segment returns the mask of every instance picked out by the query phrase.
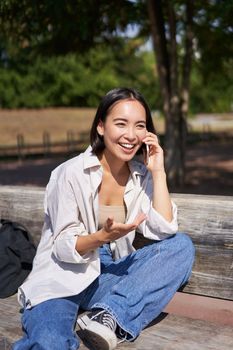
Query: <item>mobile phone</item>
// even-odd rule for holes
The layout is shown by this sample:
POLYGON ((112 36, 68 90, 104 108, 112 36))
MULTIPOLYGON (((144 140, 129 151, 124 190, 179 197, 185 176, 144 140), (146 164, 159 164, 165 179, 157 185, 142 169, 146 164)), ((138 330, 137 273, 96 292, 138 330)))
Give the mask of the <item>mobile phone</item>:
POLYGON ((145 144, 144 149, 145 150, 144 157, 145 165, 148 165, 150 160, 150 146, 145 144))

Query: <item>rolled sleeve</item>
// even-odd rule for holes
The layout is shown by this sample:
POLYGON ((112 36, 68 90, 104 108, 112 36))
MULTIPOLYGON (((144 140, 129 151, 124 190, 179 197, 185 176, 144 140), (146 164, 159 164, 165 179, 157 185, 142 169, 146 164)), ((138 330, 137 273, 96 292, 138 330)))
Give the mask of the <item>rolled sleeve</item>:
POLYGON ((59 261, 70 263, 88 263, 90 260, 93 254, 92 252, 85 254, 87 255, 81 256, 76 250, 76 243, 79 236, 88 234, 83 224, 79 219, 79 208, 73 190, 71 182, 65 172, 60 175, 58 180, 51 179, 47 189, 47 214, 49 218, 51 229, 53 236, 53 253, 59 261))
POLYGON ((77 251, 76 248, 76 244, 78 237, 78 236, 86 234, 85 232, 81 233, 81 227, 72 227, 74 228, 69 227, 67 230, 63 230, 57 237, 54 242, 53 249, 53 253, 56 257, 58 260, 69 263, 87 263, 92 259, 93 255, 93 253, 91 252, 81 256, 77 251))
POLYGON ((151 206, 147 212, 147 220, 145 220, 142 224, 140 228, 141 233, 146 237, 150 239, 159 240, 165 239, 166 238, 171 235, 173 235, 177 232, 178 228, 177 215, 177 208, 176 204, 172 201, 172 210, 173 218, 171 222, 168 221, 161 215, 151 206))

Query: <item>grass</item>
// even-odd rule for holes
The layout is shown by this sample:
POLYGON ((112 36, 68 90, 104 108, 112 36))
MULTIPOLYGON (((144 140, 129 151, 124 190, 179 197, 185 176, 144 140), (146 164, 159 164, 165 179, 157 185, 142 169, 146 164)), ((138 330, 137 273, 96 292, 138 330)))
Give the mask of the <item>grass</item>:
MULTIPOLYGON (((28 109, 6 110, 0 110, 0 117, 1 135, 0 146, 12 146, 17 144, 17 134, 24 134, 24 140, 26 144, 43 143, 43 132, 49 132, 51 142, 67 141, 67 131, 73 131, 75 135, 77 135, 83 132, 89 132, 96 110, 95 108, 47 108, 45 109, 28 109)), ((218 132, 219 131, 227 131, 233 133, 233 121, 232 114, 226 115, 210 115, 210 120, 204 116, 204 121, 198 116, 189 120, 189 123, 192 131, 201 131, 205 128, 210 131, 218 132), (207 128, 209 124, 210 129, 207 128)), ((155 126, 158 134, 162 134, 164 131, 164 120, 155 113, 153 116, 155 126)))
POLYGON ((14 145, 16 144, 17 136, 19 134, 23 134, 25 139, 25 143, 42 143, 42 136, 44 132, 48 132, 50 135, 52 143, 53 142, 66 140, 67 136, 67 132, 71 130, 75 133, 79 133, 89 131, 95 113, 95 109, 85 108, 47 108, 49 109, 31 110, 22 109, 20 110, 0 110, 1 139, 0 144, 1 146, 14 145))
MULTIPOLYGON (((96 110, 93 108, 47 108, 45 109, 35 109, 27 110, 29 109, 9 110, 0 110, 0 115, 1 135, 0 146, 9 146, 17 144, 17 134, 24 134, 24 140, 26 144, 43 143, 43 133, 46 132, 50 133, 51 142, 66 141, 68 131, 73 131, 76 135, 82 132, 89 132, 96 110)), ((155 123, 157 132, 163 132, 163 120, 159 118, 156 118, 155 123)))

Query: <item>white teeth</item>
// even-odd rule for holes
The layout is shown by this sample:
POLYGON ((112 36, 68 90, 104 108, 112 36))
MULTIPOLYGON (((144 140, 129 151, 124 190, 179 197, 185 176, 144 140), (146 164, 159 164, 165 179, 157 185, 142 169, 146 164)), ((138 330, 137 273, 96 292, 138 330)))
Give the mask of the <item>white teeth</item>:
POLYGON ((135 146, 131 144, 124 144, 122 143, 121 145, 126 148, 131 149, 135 146))

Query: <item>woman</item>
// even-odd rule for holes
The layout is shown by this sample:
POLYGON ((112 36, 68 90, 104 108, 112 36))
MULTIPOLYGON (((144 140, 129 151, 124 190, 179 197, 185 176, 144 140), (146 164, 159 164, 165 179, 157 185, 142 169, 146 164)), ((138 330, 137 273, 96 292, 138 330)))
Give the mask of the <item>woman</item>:
POLYGON ((13 350, 27 349, 44 350, 79 349, 79 340, 75 332, 76 320, 81 330, 79 335, 94 349, 107 350, 114 349, 119 341, 133 341, 153 319, 158 316, 176 292, 189 279, 194 257, 194 250, 191 241, 186 235, 177 233, 177 212, 175 204, 171 202, 166 182, 163 151, 156 136, 149 108, 142 96, 133 89, 119 88, 111 91, 104 96, 97 111, 91 130, 91 146, 82 154, 62 164, 53 171, 46 189, 45 202, 45 220, 41 239, 33 265, 33 270, 19 290, 19 300, 24 309, 22 323, 25 335, 22 339, 15 343, 13 350), (136 252, 132 245, 136 231, 154 241, 136 252), (77 319, 79 309, 90 310, 87 314, 77 319))

